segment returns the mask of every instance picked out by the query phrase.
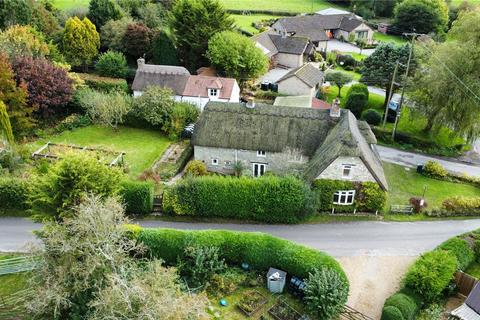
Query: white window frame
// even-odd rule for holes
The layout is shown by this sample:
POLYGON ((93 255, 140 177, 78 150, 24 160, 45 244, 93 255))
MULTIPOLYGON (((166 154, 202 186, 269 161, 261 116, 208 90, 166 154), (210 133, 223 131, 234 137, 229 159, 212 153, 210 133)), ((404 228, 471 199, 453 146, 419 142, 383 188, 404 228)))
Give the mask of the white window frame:
POLYGON ((355 195, 356 191, 354 190, 341 190, 336 192, 335 191, 333 198, 333 204, 342 205, 351 205, 354 203, 355 199, 355 195))
POLYGON ((214 88, 209 88, 208 91, 209 97, 216 97, 214 98, 218 97, 218 89, 214 88))
POLYGON ((252 163, 252 173, 254 177, 259 177, 264 175, 267 170, 267 164, 263 163, 252 163), (258 166, 257 174, 255 168, 255 167, 258 166), (263 170, 261 169, 262 167, 263 169, 263 170))
POLYGON ((213 165, 218 166, 219 164, 219 159, 217 158, 212 158, 211 163, 213 165))
POLYGON ((342 167, 342 177, 345 179, 351 179, 353 175, 352 176, 354 165, 348 164, 343 164, 342 167), (345 175, 345 170, 348 170, 348 175, 345 175))
POLYGON ((257 157, 266 157, 266 151, 262 150, 257 150, 257 157))

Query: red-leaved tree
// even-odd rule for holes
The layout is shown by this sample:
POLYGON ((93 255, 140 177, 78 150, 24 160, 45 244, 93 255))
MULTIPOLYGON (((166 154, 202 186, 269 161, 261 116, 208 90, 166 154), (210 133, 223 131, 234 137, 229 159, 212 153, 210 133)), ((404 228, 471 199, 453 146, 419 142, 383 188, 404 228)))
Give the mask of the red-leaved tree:
POLYGON ((51 64, 50 62, 43 58, 20 57, 14 61, 13 66, 17 83, 25 83, 28 91, 28 103, 35 108, 37 112, 41 117, 45 118, 61 111, 61 107, 65 106, 70 100, 73 94, 72 81, 68 76, 66 71, 51 64))
POLYGON ((149 28, 141 23, 133 23, 128 25, 126 32, 123 39, 125 53, 131 57, 136 59, 145 54, 149 56, 151 51, 152 41, 154 37, 155 33, 149 28))

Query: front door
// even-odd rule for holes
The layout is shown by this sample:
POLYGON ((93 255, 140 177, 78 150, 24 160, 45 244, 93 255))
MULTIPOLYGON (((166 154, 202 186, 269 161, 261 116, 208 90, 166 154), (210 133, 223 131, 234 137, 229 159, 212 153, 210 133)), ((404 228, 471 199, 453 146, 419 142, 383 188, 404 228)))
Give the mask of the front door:
POLYGON ((258 163, 253 163, 253 175, 254 177, 258 177, 263 176, 266 170, 266 164, 258 163))

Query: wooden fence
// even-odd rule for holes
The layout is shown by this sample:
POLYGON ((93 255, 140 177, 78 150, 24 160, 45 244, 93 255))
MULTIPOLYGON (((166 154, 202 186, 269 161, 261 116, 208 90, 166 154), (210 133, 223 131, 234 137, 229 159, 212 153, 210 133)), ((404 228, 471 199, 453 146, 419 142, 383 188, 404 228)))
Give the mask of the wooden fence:
POLYGON ((478 280, 474 277, 468 274, 461 271, 457 271, 455 274, 455 282, 457 287, 458 293, 459 293, 464 296, 468 296, 478 282, 478 280))

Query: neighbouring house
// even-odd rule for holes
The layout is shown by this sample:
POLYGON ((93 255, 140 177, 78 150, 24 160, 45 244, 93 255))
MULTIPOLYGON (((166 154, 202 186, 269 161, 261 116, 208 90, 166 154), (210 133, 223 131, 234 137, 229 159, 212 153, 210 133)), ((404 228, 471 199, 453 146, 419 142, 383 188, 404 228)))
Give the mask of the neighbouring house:
MULTIPOLYGON (((229 103, 209 102, 196 124, 192 140, 194 151, 194 158, 205 163, 209 171, 225 174, 232 174, 240 162, 246 174, 257 177, 269 171, 276 173, 294 173, 304 177, 308 181, 312 182, 317 179, 330 179, 363 182, 367 181, 376 182, 385 191, 388 187, 383 168, 375 148, 376 139, 367 123, 360 121, 347 109, 340 109, 338 100, 330 110, 267 105, 250 102, 246 103, 229 103)), ((352 204, 355 190, 345 190, 351 193, 346 197, 340 197, 342 204, 352 204)))
POLYGON ((480 320, 480 284, 477 283, 473 289, 470 293, 465 301, 462 305, 451 312, 452 319, 469 320, 480 320))
POLYGON ((310 108, 321 109, 330 109, 331 104, 327 102, 314 97, 306 96, 280 96, 275 98, 273 105, 277 106, 298 107, 310 108))
POLYGON ((373 42, 373 37, 374 31, 364 22, 362 18, 349 12, 331 8, 320 11, 313 15, 303 15, 292 17, 279 18, 272 26, 272 30, 279 34, 285 33, 291 36, 302 37, 306 37, 316 46, 318 50, 322 51, 326 50, 329 40, 336 39, 346 41, 363 39, 368 43, 373 42))
POLYGON ((232 78, 226 78, 213 76, 195 75, 191 75, 185 67, 145 64, 143 57, 137 60, 138 66, 132 88, 135 97, 139 97, 148 86, 157 86, 165 88, 170 88, 173 92, 175 101, 189 102, 198 106, 202 110, 209 101, 239 102, 240 98, 240 89, 236 80, 232 78))
POLYGON ((314 66, 310 63, 308 63, 296 68, 291 70, 281 78, 277 80, 278 88, 278 92, 285 95, 304 96, 309 96, 313 98, 316 92, 324 80, 324 73, 319 69, 314 66))
POLYGON ((252 37, 252 39, 255 43, 257 47, 261 49, 266 56, 270 59, 270 63, 272 67, 277 67, 296 68, 301 66, 308 61, 310 56, 313 54, 314 48, 313 44, 305 37, 288 36, 285 34, 279 35, 269 30, 265 31, 252 37))

